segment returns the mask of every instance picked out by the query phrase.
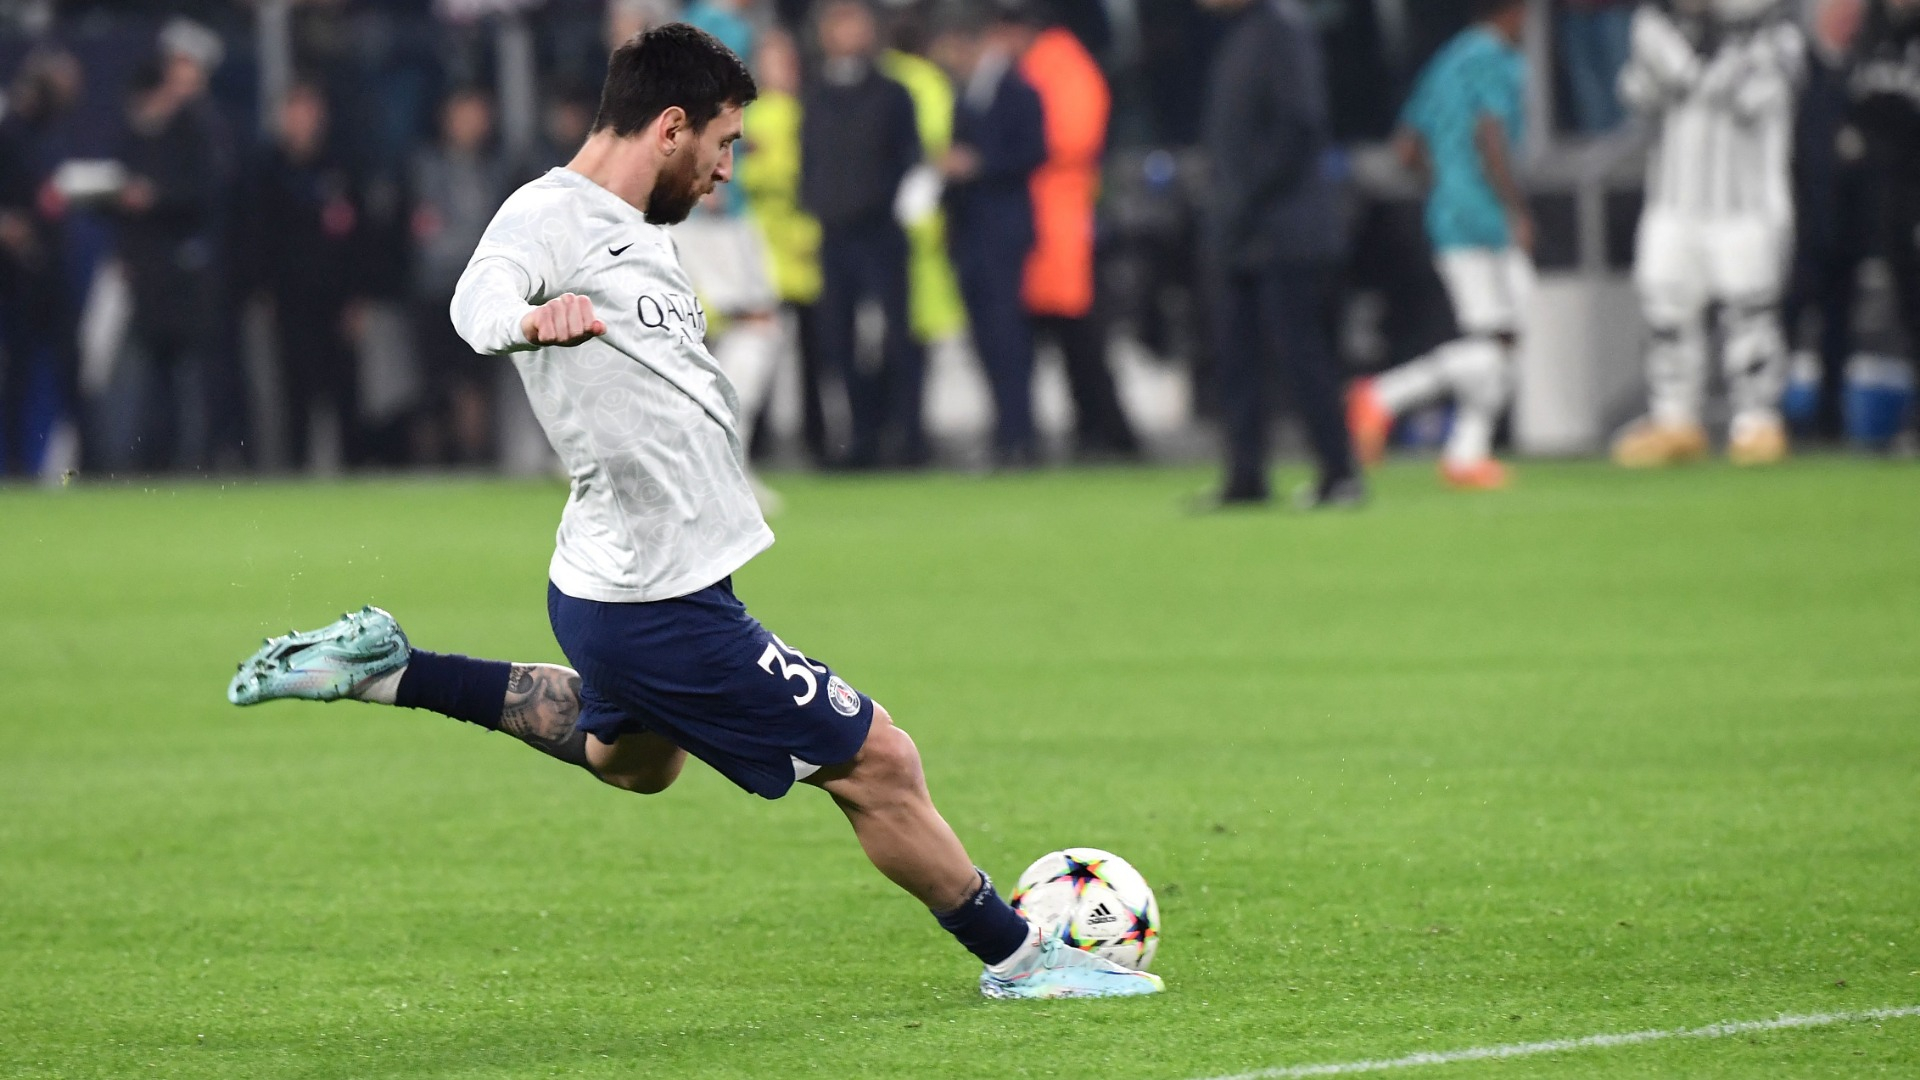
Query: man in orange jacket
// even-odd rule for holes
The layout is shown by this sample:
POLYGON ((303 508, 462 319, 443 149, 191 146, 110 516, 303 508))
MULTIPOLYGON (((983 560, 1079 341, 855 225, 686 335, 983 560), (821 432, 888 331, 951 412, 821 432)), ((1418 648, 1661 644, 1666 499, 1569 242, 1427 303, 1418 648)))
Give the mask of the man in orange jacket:
POLYGON ((1083 457, 1135 457, 1139 451, 1137 439, 1119 402, 1107 362, 1105 328, 1096 315, 1094 279, 1095 212, 1110 104, 1109 87, 1095 59, 1068 28, 1047 22, 1033 6, 1020 0, 1003 0, 996 8, 996 30, 1020 58, 1019 72, 1038 94, 1044 111, 1047 159, 1030 180, 1036 239, 1025 266, 1023 300, 1038 335, 1052 338, 1062 351, 1076 412, 1076 452, 1083 457))

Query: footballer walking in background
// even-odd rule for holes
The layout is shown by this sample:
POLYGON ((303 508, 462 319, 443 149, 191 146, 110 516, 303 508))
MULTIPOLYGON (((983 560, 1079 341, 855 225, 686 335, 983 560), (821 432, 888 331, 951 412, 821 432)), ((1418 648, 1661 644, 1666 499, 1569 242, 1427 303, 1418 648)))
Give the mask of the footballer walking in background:
POLYGON ((1460 337, 1377 378, 1356 383, 1349 394, 1348 420, 1361 461, 1373 465, 1382 458, 1394 419, 1409 410, 1450 396, 1456 408, 1453 423, 1439 470, 1448 486, 1471 490, 1498 489, 1508 484, 1507 469, 1491 456, 1496 426, 1510 399, 1523 314, 1533 283, 1531 215, 1516 175, 1515 153, 1523 132, 1526 67, 1519 46, 1527 17, 1527 0, 1477 0, 1477 21, 1447 44, 1425 68, 1403 113, 1395 144, 1403 161, 1430 184, 1425 218, 1437 270, 1446 287, 1460 337))
POLYGON ((1647 354, 1650 412, 1618 434, 1612 455, 1624 467, 1657 467, 1701 458, 1708 450, 1703 418, 1708 356, 1708 313, 1717 307, 1723 366, 1733 412, 1727 454, 1737 464, 1765 464, 1783 459, 1789 447, 1779 405, 1786 379, 1786 348, 1778 313, 1793 243, 1792 153, 1796 98, 1806 62, 1805 36, 1779 0, 1676 0, 1670 10, 1648 3, 1634 15, 1632 56, 1619 77, 1622 99, 1656 125, 1656 141, 1648 166, 1646 205, 1638 231, 1635 280, 1652 338, 1647 354))
POLYGON ((682 23, 641 33, 614 51, 593 132, 574 160, 515 192, 487 228, 454 294, 452 321, 478 353, 512 356, 543 428, 569 470, 571 486, 549 571, 549 623, 574 668, 475 659, 413 649, 391 615, 370 607, 316 631, 272 640, 242 665, 227 691, 237 705, 281 698, 350 699, 428 709, 514 737, 617 788, 655 794, 673 783, 691 752, 747 791, 774 800, 801 782, 825 790, 842 809, 874 866, 933 911, 940 925, 985 963, 979 987, 988 997, 1031 998, 1139 995, 1161 990, 1159 978, 1109 963, 1033 926, 1002 900, 930 800, 917 748, 886 711, 819 662, 790 647, 749 615, 732 591, 730 575, 773 542, 748 483, 736 391, 704 346, 705 317, 666 231, 732 174, 732 145, 757 88, 743 63, 714 38, 682 23))

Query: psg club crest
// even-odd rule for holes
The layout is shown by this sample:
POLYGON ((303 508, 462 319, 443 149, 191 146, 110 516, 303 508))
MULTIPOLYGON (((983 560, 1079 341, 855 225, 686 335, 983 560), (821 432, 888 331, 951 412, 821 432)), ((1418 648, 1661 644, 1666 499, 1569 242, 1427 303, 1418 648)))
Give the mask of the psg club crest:
POLYGON ((860 697, 853 688, 838 676, 834 675, 829 678, 827 685, 828 700, 837 713, 847 717, 856 716, 860 709, 860 697))

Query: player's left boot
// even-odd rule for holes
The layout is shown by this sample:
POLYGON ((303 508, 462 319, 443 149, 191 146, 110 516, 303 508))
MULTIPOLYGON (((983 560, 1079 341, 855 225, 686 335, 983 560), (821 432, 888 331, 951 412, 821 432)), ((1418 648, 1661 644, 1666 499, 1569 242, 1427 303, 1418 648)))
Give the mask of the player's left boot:
POLYGON ((1785 425, 1778 415, 1757 413, 1736 417, 1729 434, 1728 457, 1733 464, 1743 466, 1767 465, 1780 462, 1788 456, 1789 446, 1785 425))
POLYGON ((244 706, 282 698, 330 701, 353 696, 358 689, 407 663, 411 650, 407 639, 394 617, 380 608, 368 606, 319 629, 272 638, 242 664, 227 689, 231 703, 244 706))
POLYGON ((997 975, 991 966, 981 973, 980 990, 985 997, 1000 999, 1050 999, 1137 996, 1161 992, 1165 985, 1159 976, 1129 969, 1071 946, 1048 933, 1011 971, 997 975))
POLYGON ((1491 457, 1472 462, 1458 463, 1442 461, 1439 470, 1443 482, 1452 489, 1467 491, 1492 491, 1506 488, 1511 482, 1510 474, 1506 467, 1491 457))

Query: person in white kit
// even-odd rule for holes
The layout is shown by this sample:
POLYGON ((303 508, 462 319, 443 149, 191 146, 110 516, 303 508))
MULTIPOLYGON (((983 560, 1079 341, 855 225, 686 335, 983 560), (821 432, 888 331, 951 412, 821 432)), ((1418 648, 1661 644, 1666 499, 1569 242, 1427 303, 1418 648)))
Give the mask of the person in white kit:
POLYGON ((1789 446, 1778 406, 1786 379, 1787 352, 1778 310, 1789 266, 1794 230, 1791 160, 1795 106, 1806 63, 1805 36, 1779 0, 1676 0, 1671 9, 1646 4, 1634 14, 1631 57, 1618 79, 1622 101, 1654 123, 1656 139, 1648 166, 1646 202, 1638 233, 1635 280, 1652 338, 1646 358, 1650 392, 1649 412, 1616 435, 1612 456, 1624 467, 1657 467, 1699 459, 1709 448, 1703 420, 1709 351, 1708 312, 1717 308, 1722 363, 1733 413, 1727 455, 1738 464, 1764 464, 1784 459, 1789 446))
POLYGON ((672 785, 691 753, 747 791, 772 800, 800 782, 829 792, 875 867, 932 910, 939 923, 983 962, 981 993, 1001 999, 1122 996, 1158 992, 1160 978, 1109 963, 1031 925, 1001 899, 930 801, 917 749, 881 706, 756 622, 732 592, 731 574, 773 542, 746 477, 736 390, 704 347, 705 315, 666 231, 729 176, 743 109, 758 92, 743 63, 710 35, 681 23, 643 31, 614 52, 593 133, 575 158, 511 195, 476 248, 451 305, 455 326, 478 352, 513 356, 543 427, 568 468, 572 484, 549 570, 548 619, 573 668, 483 660, 413 648, 390 614, 370 606, 321 629, 270 640, 241 666, 227 692, 241 706, 279 698, 350 699, 427 709, 511 735, 616 787, 648 795, 672 785))

